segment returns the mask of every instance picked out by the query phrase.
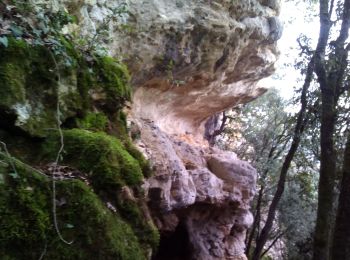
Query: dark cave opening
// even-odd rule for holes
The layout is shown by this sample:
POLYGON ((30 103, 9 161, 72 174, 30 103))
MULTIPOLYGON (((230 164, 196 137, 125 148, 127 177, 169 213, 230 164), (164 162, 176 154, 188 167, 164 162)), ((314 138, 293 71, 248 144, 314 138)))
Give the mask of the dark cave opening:
POLYGON ((190 244, 189 235, 185 224, 180 222, 176 228, 174 232, 165 232, 161 234, 159 247, 158 250, 152 258, 152 260, 191 260, 192 250, 190 244))

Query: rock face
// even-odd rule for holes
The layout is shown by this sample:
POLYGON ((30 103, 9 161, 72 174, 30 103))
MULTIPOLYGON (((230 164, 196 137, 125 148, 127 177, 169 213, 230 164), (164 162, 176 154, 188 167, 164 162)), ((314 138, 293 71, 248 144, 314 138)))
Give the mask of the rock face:
MULTIPOLYGON (((255 192, 256 171, 247 163, 238 159, 235 154, 208 147, 204 148, 191 145, 168 135, 153 123, 146 120, 138 121, 141 131, 141 138, 138 144, 153 163, 153 168, 156 176, 149 178, 145 184, 145 190, 147 190, 151 209, 154 213, 155 222, 160 230, 168 233, 174 232, 180 223, 185 226, 188 233, 188 238, 191 248, 189 255, 181 256, 196 259, 238 259, 244 256, 244 244, 245 232, 254 219, 249 211, 249 204, 255 192)), ((181 257, 175 252, 169 251, 155 259, 169 259, 169 257, 181 257)), ((163 239, 167 239, 166 235, 163 239)))
POLYGON ((134 96, 134 111, 138 116, 151 119, 164 131, 171 134, 190 133, 199 139, 198 133, 202 134, 204 121, 215 113, 222 111, 237 104, 246 102, 260 95, 265 91, 257 85, 258 80, 273 73, 273 64, 276 60, 277 52, 274 44, 281 34, 281 27, 277 18, 278 6, 270 3, 266 4, 255 1, 171 1, 164 0, 160 1, 148 1, 143 6, 130 0, 130 8, 133 14, 130 18, 132 26, 142 33, 124 37, 119 36, 116 49, 123 53, 134 76, 134 84, 138 87, 134 96))
MULTIPOLYGON (((190 133, 200 140, 204 126, 203 122, 215 113, 222 111, 237 104, 247 102, 265 92, 257 83, 260 79, 273 73, 277 54, 275 43, 281 35, 282 28, 277 16, 279 12, 279 0, 251 0, 247 1, 215 0, 172 1, 168 0, 127 0, 128 14, 124 14, 118 21, 126 26, 110 25, 111 42, 106 45, 111 53, 120 57, 128 64, 133 76, 133 83, 136 88, 134 95, 134 110, 136 115, 156 121, 158 126, 166 132, 171 134, 190 133)), ((80 19, 82 34, 94 34, 99 27, 122 1, 84 0, 73 6, 68 4, 68 8, 74 10, 80 19)))
MULTIPOLYGON (((128 14, 124 14, 121 20, 128 27, 128 31, 117 26, 110 25, 110 32, 114 37, 107 47, 113 54, 121 57, 129 66, 135 88, 132 108, 130 114, 135 128, 140 133, 139 146, 152 162, 155 175, 147 180, 144 186, 149 198, 149 203, 158 227, 164 234, 163 238, 165 245, 169 236, 176 234, 179 227, 185 230, 189 250, 180 255, 175 252, 162 252, 162 243, 157 259, 244 259, 244 245, 245 231, 252 221, 249 205, 255 191, 256 172, 249 164, 239 159, 232 153, 210 148, 204 139, 205 123, 210 117, 235 105, 248 102, 266 91, 258 86, 258 81, 274 72, 273 65, 277 57, 276 42, 281 34, 281 26, 277 17, 279 13, 279 0, 268 0, 194 0, 190 1, 180 0, 127 0, 128 14)), ((92 34, 111 12, 112 8, 118 6, 118 1, 91 1, 80 2, 81 7, 77 8, 83 33, 92 34)))

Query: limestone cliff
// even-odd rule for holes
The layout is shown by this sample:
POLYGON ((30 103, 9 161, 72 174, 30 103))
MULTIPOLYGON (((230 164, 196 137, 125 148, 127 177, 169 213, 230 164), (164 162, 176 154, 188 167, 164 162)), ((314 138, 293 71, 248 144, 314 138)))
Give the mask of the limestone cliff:
POLYGON ((140 139, 136 141, 152 163, 156 175, 147 180, 144 186, 148 192, 149 203, 156 223, 162 234, 159 254, 154 259, 170 259, 175 256, 179 259, 237 259, 244 258, 244 247, 245 231, 252 222, 252 216, 249 210, 249 204, 255 193, 256 172, 249 164, 240 160, 234 154, 209 147, 203 139, 206 121, 215 114, 238 104, 247 102, 262 94, 264 90, 257 85, 260 79, 273 73, 273 64, 278 53, 275 44, 281 33, 280 25, 277 17, 279 10, 278 1, 155 1, 144 1, 142 5, 137 1, 128 1, 131 14, 128 21, 136 31, 131 35, 117 36, 113 49, 125 56, 125 60, 133 73, 133 82, 135 87, 131 115, 134 126, 140 133, 140 139), (187 240, 180 249, 175 247, 174 243, 179 243, 186 232, 187 240))
MULTIPOLYGON (((281 35, 281 25, 277 17, 279 10, 279 1, 251 0, 247 1, 217 0, 172 1, 168 0, 150 1, 127 0, 128 13, 122 19, 128 27, 128 32, 112 25, 109 32, 113 36, 108 48, 113 54, 122 57, 133 74, 133 84, 136 89, 133 100, 133 109, 137 117, 147 118, 156 122, 159 127, 167 133, 176 134, 190 133, 200 139, 203 129, 203 122, 215 113, 226 109, 240 103, 244 103, 260 95, 265 91, 256 84, 260 79, 273 73, 277 54, 275 43, 281 35)), ((120 1, 100 1, 87 1, 80 11, 82 15, 83 33, 91 33, 108 14, 120 1)))
MULTIPOLYGON (((256 172, 248 163, 241 160, 233 153, 210 147, 204 137, 205 131, 213 131, 215 125, 210 129, 206 129, 208 119, 220 112, 241 103, 246 103, 264 93, 264 89, 258 86, 259 80, 272 74, 278 54, 276 43, 281 34, 281 26, 277 17, 279 13, 279 0, 273 0, 143 0, 126 0, 126 12, 121 13, 117 23, 105 21, 122 2, 117 0, 46 1, 54 11, 63 7, 77 18, 76 24, 67 24, 62 33, 79 35, 94 39, 100 25, 106 26, 110 40, 101 43, 109 52, 127 64, 130 72, 133 91, 130 104, 124 111, 128 113, 128 130, 134 142, 149 161, 154 174, 149 177, 143 158, 135 151, 118 124, 124 119, 120 111, 120 96, 114 96, 108 87, 114 84, 109 80, 122 77, 121 67, 108 59, 92 62, 95 81, 85 81, 85 75, 79 68, 79 63, 67 77, 70 88, 65 102, 70 105, 63 112, 62 121, 65 127, 71 128, 73 118, 86 117, 84 109, 103 113, 108 126, 108 133, 125 139, 121 144, 103 134, 72 130, 67 130, 66 137, 74 145, 79 141, 85 147, 107 146, 106 151, 84 149, 74 146, 63 159, 64 163, 88 173, 94 189, 107 204, 106 199, 115 196, 118 214, 127 224, 129 215, 136 217, 125 232, 133 233, 132 242, 136 244, 141 243, 146 250, 138 249, 137 254, 145 256, 156 243, 144 236, 153 232, 149 220, 139 220, 144 216, 149 216, 149 210, 161 236, 159 249, 153 251, 153 259, 245 259, 244 248, 245 231, 252 222, 249 205, 255 193, 256 172), (98 87, 88 91, 79 89, 79 81, 98 87), (149 208, 136 196, 144 193, 149 208), (95 153, 109 152, 110 156, 95 158, 95 153), (138 188, 143 173, 145 177, 142 185, 143 191, 138 188), (82 163, 81 159, 90 160, 86 156, 94 158, 90 163, 82 163), (108 75, 111 64, 116 74, 108 75), (89 96, 89 105, 83 102, 89 96), (113 112, 113 106, 119 107, 113 112)), ((27 125, 20 121, 23 111, 12 104, 5 104, 12 109, 10 115, 3 113, 11 127, 2 126, 7 131, 19 129, 27 134, 47 138, 47 134, 36 131, 41 121, 33 114, 27 116, 32 119, 27 125)), ((45 115, 45 97, 31 101, 33 109, 45 115)), ((48 105, 47 112, 54 111, 49 116, 49 127, 56 122, 54 109, 48 105)), ((26 108, 27 98, 24 94, 20 104, 26 108)), ((23 87, 25 93, 32 93, 28 84, 23 87)), ((129 93, 123 93, 123 101, 129 98, 129 93)), ((61 98, 58 93, 52 100, 61 98)))

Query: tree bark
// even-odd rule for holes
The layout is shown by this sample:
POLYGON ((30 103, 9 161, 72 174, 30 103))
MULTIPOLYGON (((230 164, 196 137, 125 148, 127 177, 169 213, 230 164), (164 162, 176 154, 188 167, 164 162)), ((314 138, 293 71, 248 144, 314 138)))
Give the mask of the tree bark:
POLYGON ((216 137, 221 134, 224 130, 227 122, 228 117, 224 111, 222 114, 223 115, 219 129, 215 130, 214 131, 212 134, 208 134, 208 136, 207 138, 210 146, 214 146, 216 137))
POLYGON ((318 190, 318 205, 316 226, 314 238, 314 245, 313 260, 328 260, 330 255, 330 239, 332 227, 332 215, 334 211, 334 191, 336 175, 336 157, 334 145, 334 135, 337 112, 336 108, 341 89, 346 68, 347 68, 347 50, 344 48, 345 42, 348 37, 348 33, 350 22, 350 0, 345 0, 343 6, 342 26, 337 39, 334 44, 334 52, 329 55, 329 60, 327 70, 326 67, 327 63, 325 62, 326 48, 328 42, 331 24, 330 18, 331 14, 328 10, 328 0, 320 0, 320 35, 315 55, 315 70, 321 90, 322 107, 321 116, 321 134, 320 139, 321 153, 320 176, 318 190))
POLYGON ((317 217, 314 241, 314 249, 313 260, 329 260, 329 241, 331 229, 334 195, 335 176, 336 166, 336 161, 333 137, 335 122, 334 104, 332 100, 333 98, 331 91, 324 92, 323 90, 322 99, 321 135, 321 156, 320 175, 318 189, 318 204, 317 217))
MULTIPOLYGON (((249 233, 249 236, 247 236, 246 245, 246 249, 245 251, 247 256, 249 256, 254 238, 255 234, 257 239, 260 234, 259 228, 261 224, 261 210, 263 198, 265 191, 265 186, 266 185, 262 184, 259 190, 256 207, 254 217, 254 221, 249 233)), ((287 130, 286 125, 283 129, 281 134, 274 139, 274 145, 270 149, 267 159, 266 166, 270 162, 277 159, 284 150, 289 140, 284 140, 287 130), (282 148, 278 148, 282 143, 282 148)), ((264 181, 269 172, 269 168, 266 168, 263 172, 261 179, 264 181)), ((258 154, 262 155, 263 150, 258 154)))
POLYGON ((246 255, 249 255, 251 248, 252 242, 258 226, 260 225, 261 207, 262 199, 264 191, 264 186, 261 186, 259 192, 259 193, 257 201, 256 212, 254 216, 254 221, 250 231, 246 248, 246 255))
POLYGON ((336 220, 333 239, 332 258, 334 260, 339 260, 337 259, 346 260, 350 260, 350 131, 348 134, 346 148, 345 147, 343 166, 343 173, 340 190, 339 201, 336 220))

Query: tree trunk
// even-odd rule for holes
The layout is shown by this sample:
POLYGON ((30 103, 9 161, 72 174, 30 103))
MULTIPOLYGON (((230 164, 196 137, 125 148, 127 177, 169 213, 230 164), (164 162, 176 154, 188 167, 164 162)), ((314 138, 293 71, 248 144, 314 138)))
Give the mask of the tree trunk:
POLYGON ((246 255, 248 256, 250 252, 253 239, 255 234, 257 230, 257 228, 260 224, 261 208, 262 199, 264 191, 264 186, 262 185, 259 191, 259 193, 257 201, 256 212, 254 216, 254 221, 250 231, 246 248, 246 255))
POLYGON ((252 260, 259 260, 262 254, 263 249, 265 244, 268 239, 269 234, 272 228, 276 213, 278 204, 281 198, 284 191, 287 174, 288 170, 300 143, 300 139, 305 127, 306 123, 305 115, 307 107, 307 92, 311 83, 314 66, 314 59, 312 58, 308 66, 307 73, 304 84, 302 90, 300 102, 301 102, 301 107, 298 113, 297 121, 295 126, 292 143, 290 148, 285 158, 281 169, 276 191, 274 195, 273 199, 269 207, 268 215, 264 226, 256 242, 256 247, 253 254, 252 260))
POLYGON ((265 244, 268 239, 269 234, 272 228, 275 217, 278 204, 281 198, 284 191, 286 178, 289 167, 300 142, 300 137, 297 137, 293 143, 287 155, 282 167, 280 174, 279 180, 277 185, 277 189, 274 196, 269 208, 268 215, 266 222, 256 242, 256 247, 253 254, 252 260, 259 260, 263 250, 265 244))
POLYGON ((333 4, 332 0, 330 11, 328 11, 328 0, 320 0, 320 35, 315 55, 315 71, 317 75, 321 90, 322 101, 321 122, 321 153, 320 176, 318 190, 318 205, 316 226, 314 238, 314 249, 313 260, 328 260, 330 253, 330 239, 332 227, 332 217, 334 210, 334 191, 336 175, 336 158, 333 138, 334 134, 337 113, 336 108, 339 96, 342 88, 345 71, 347 67, 347 61, 348 51, 344 46, 347 39, 350 23, 350 0, 345 0, 343 6, 343 12, 341 29, 338 37, 334 44, 334 52, 329 55, 329 62, 325 62, 325 52, 328 41, 331 24, 330 20, 333 4))
POLYGON ((336 168, 336 160, 334 148, 333 133, 334 133, 335 117, 333 95, 328 91, 326 92, 322 91, 322 105, 321 128, 321 157, 320 174, 318 190, 318 203, 317 218, 314 242, 314 251, 313 260, 329 260, 329 241, 331 229, 334 195, 335 174, 336 168))
POLYGON ((344 155, 343 169, 343 173, 340 190, 339 203, 338 207, 335 227, 333 240, 332 257, 333 260, 350 260, 350 131, 348 134, 346 147, 344 155))

